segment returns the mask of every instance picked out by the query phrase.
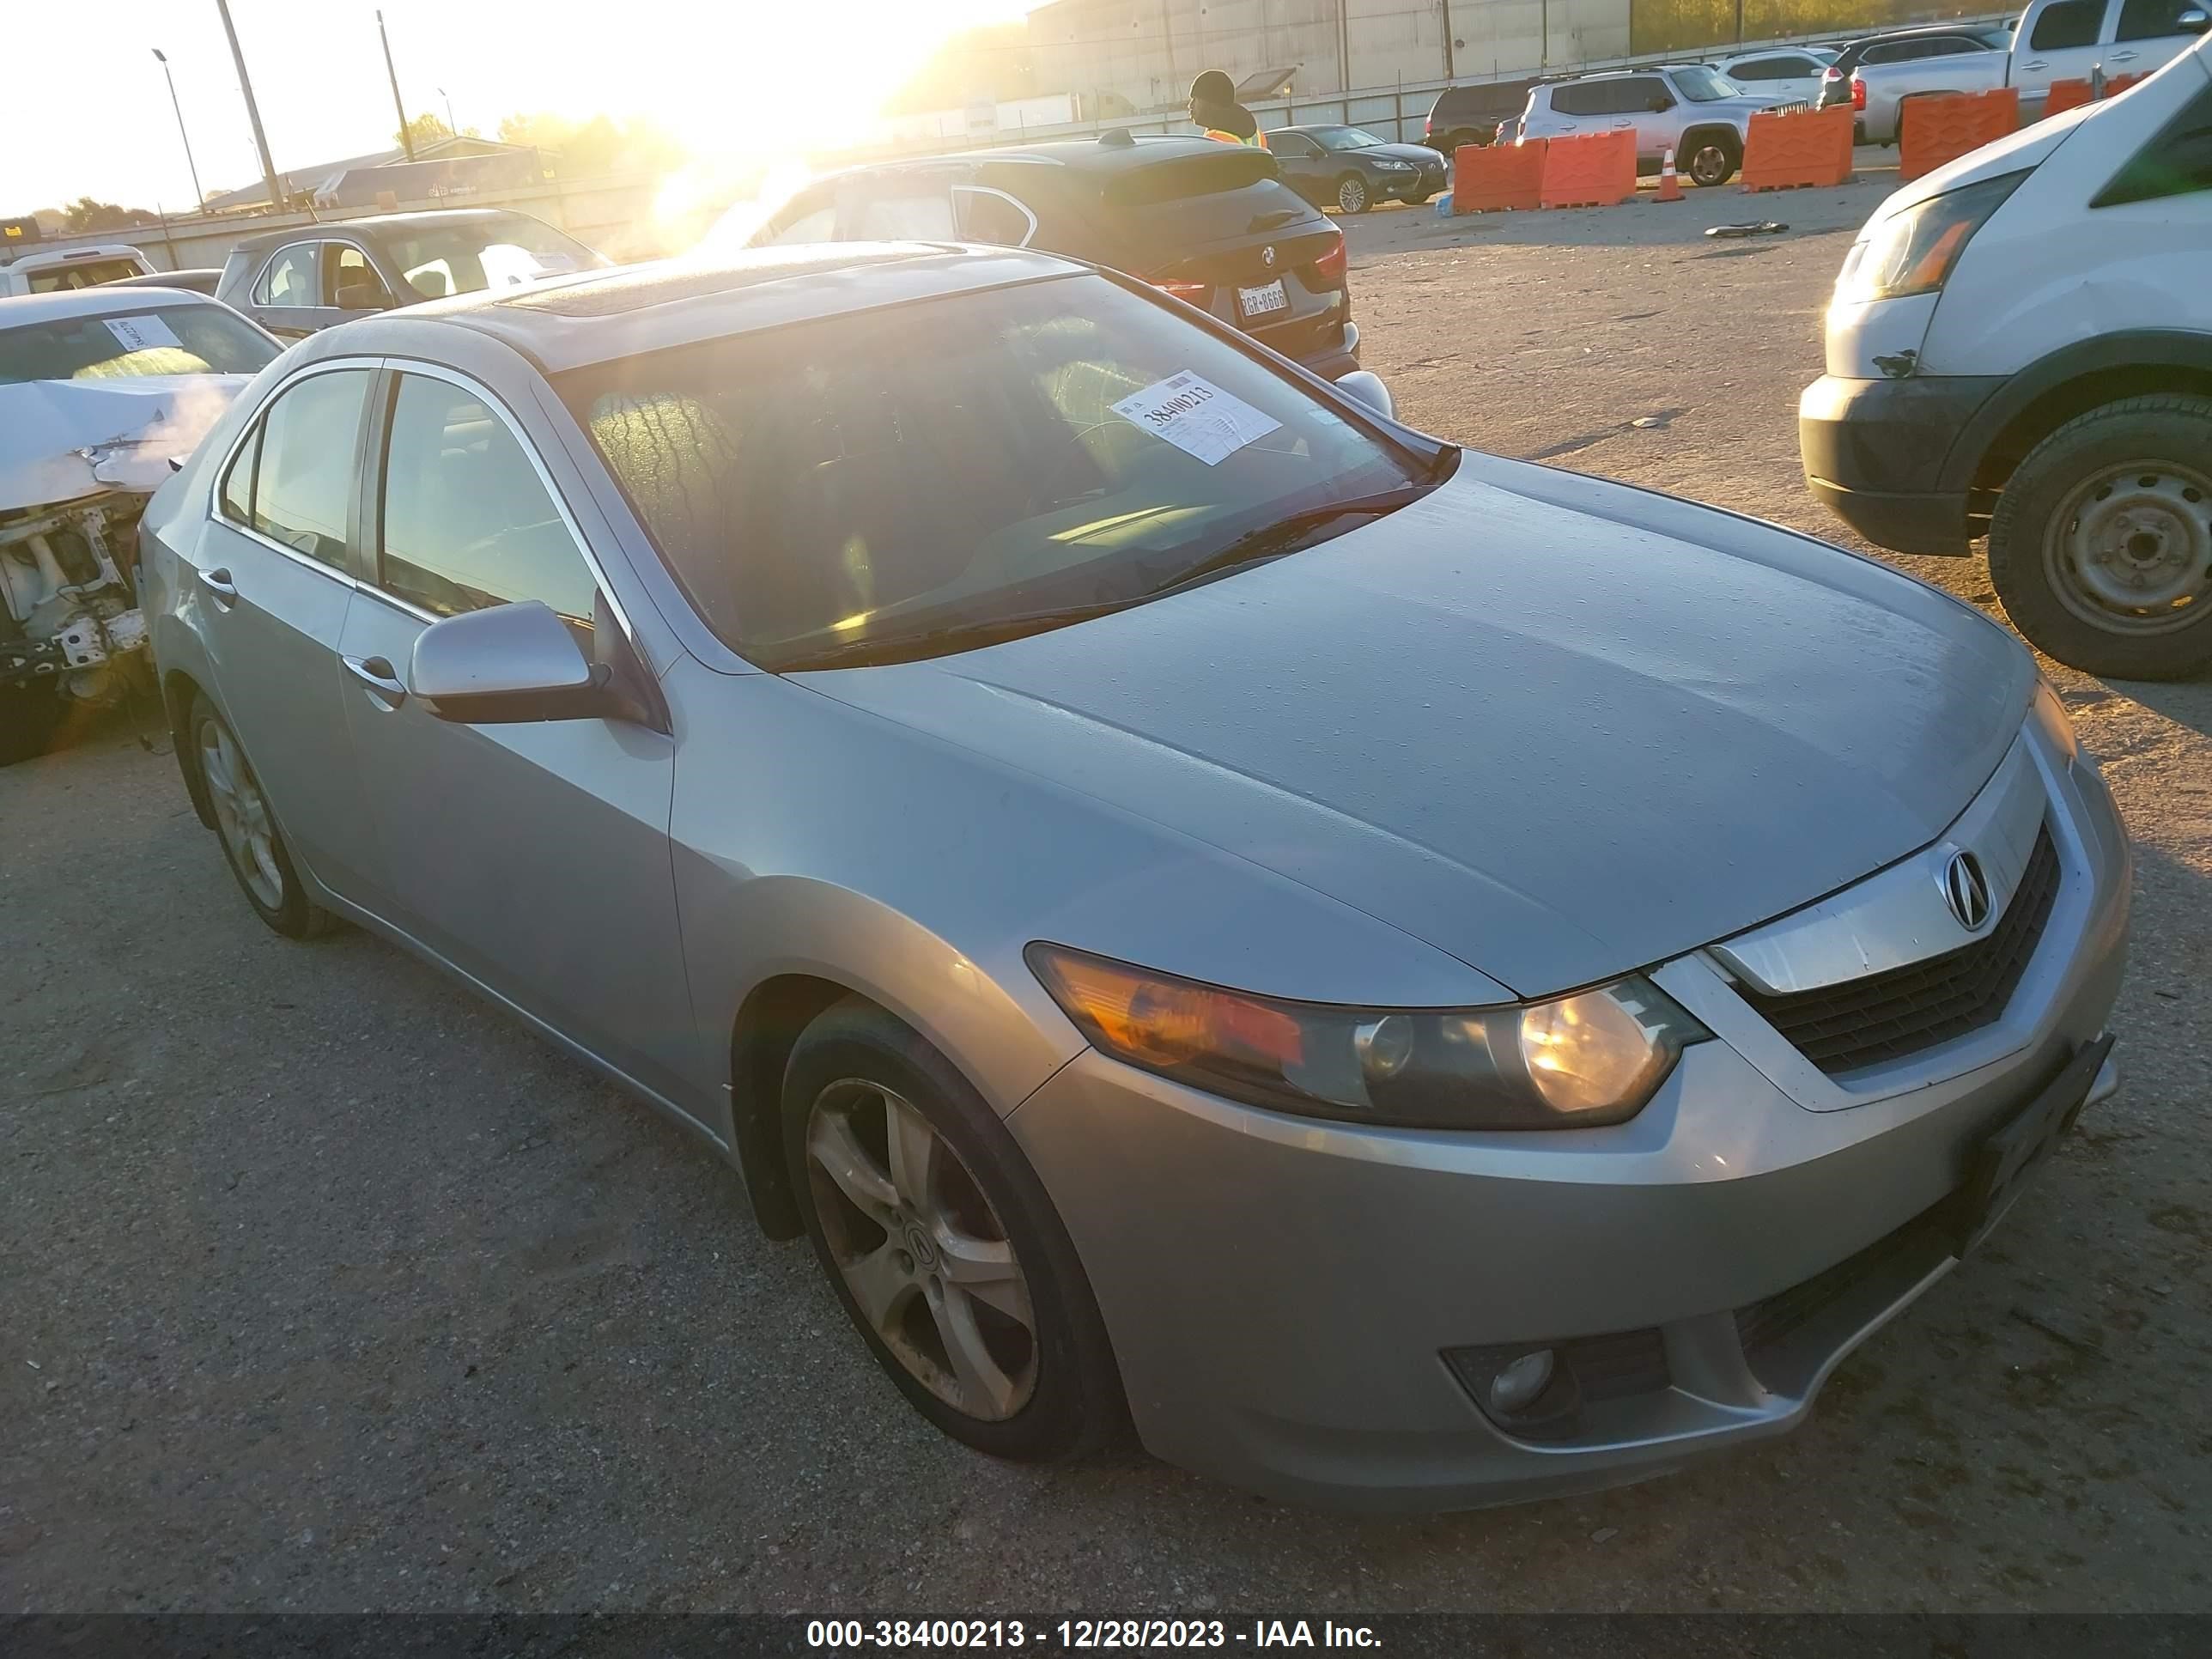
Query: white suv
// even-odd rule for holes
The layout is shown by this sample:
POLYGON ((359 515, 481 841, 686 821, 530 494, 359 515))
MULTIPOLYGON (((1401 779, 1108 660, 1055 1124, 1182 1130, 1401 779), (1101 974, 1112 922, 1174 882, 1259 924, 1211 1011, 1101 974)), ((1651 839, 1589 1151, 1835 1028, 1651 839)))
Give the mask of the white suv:
POLYGON ((1532 88, 1516 143, 1632 129, 1637 133, 1638 172, 1656 173, 1668 149, 1675 151, 1679 171, 1702 187, 1724 184, 1740 167, 1750 116, 1784 100, 1746 92, 1707 64, 1682 64, 1593 75, 1532 88))
POLYGON ((2020 633, 2054 659, 2102 676, 2176 678, 2212 669, 2212 39, 2205 39, 2139 86, 1987 144, 1898 191, 1875 213, 1848 254, 1826 316, 1826 373, 1800 398, 1801 454, 1813 491, 1870 541, 1906 553, 1966 555, 1985 535, 1992 584, 2020 633))

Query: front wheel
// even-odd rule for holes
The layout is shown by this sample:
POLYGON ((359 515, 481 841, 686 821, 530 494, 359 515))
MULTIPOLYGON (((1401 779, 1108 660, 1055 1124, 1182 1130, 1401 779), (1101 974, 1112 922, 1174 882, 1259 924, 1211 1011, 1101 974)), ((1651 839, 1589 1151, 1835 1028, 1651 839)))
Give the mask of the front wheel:
POLYGON ((1339 184, 1336 197, 1337 204, 1341 211, 1349 215, 1364 214, 1370 205, 1368 190, 1364 181, 1358 175, 1346 175, 1339 184))
POLYGON ((2036 446, 2007 482, 1992 518, 1988 547, 1991 581, 2014 624, 2028 641, 2059 662, 2103 677, 2152 680, 2178 679, 2212 669, 2212 398, 2156 394, 2121 400, 2075 418, 2036 446))
POLYGON ((787 1170, 818 1260, 876 1360, 917 1410, 947 1434, 992 1455, 1023 1462, 1059 1461, 1098 1445, 1125 1416, 1117 1369, 1085 1275, 1047 1194, 1003 1125, 951 1063, 917 1034, 870 1001, 854 996, 830 1009, 799 1036, 786 1070, 781 1117, 787 1170))
POLYGON ((1728 137, 1718 135, 1702 135, 1689 141, 1686 171, 1692 182, 1702 188, 1715 188, 1726 183, 1735 173, 1739 162, 1735 147, 1728 137))
POLYGON ((189 719, 191 761, 204 785, 227 863, 256 915, 274 931, 290 939, 306 940, 331 930, 336 918, 309 898, 268 805, 258 779, 228 726, 204 696, 195 697, 189 719))

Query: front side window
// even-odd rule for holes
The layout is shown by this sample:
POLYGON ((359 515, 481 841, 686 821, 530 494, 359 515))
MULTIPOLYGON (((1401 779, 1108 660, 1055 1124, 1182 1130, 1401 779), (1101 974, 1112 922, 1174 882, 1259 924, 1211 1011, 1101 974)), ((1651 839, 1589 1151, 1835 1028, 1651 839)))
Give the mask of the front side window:
POLYGON ((235 455, 220 492, 221 514, 240 527, 251 526, 254 477, 262 433, 261 424, 256 423, 235 455))
POLYGON ((1364 130, 1348 126, 1316 129, 1313 135, 1323 149, 1334 153, 1379 147, 1384 141, 1364 130))
POLYGON ((1749 83, 1798 76, 1809 72, 1801 60, 1781 58, 1763 58, 1746 61, 1731 65, 1727 71, 1729 79, 1738 83, 1749 83))
POLYGON ((836 210, 834 197, 824 191, 809 191, 787 204, 777 216, 780 224, 763 230, 752 239, 751 246, 776 246, 831 242, 836 239, 836 210))
POLYGON ((325 248, 324 267, 326 287, 325 304, 343 310, 374 310, 390 307, 392 301, 380 277, 375 272, 362 249, 349 244, 328 244, 325 248))
MULTIPOLYGON (((251 524, 257 532, 311 559, 342 569, 346 566, 348 520, 360 425, 370 372, 365 369, 342 369, 312 374, 278 394, 262 418, 255 479, 251 497, 251 524)), ((237 485, 234 468, 229 487, 237 485)))
POLYGON ((1672 76, 1674 86, 1685 100, 1696 103, 1711 102, 1737 95, 1737 88, 1709 66, 1699 64, 1673 70, 1672 76))
POLYGON ((1340 502, 1424 484, 1422 459, 1382 441, 1241 350, 1102 276, 1080 275, 688 345, 556 374, 554 386, 586 431, 701 615, 733 649, 762 665, 781 669, 836 655, 916 656, 960 647, 944 640, 998 626, 1021 630, 1048 612, 1140 602, 1264 533, 1340 502))
POLYGON ((440 225, 405 234, 386 233, 380 244, 417 298, 426 299, 516 285, 543 276, 585 270, 603 263, 590 249, 550 226, 521 214, 501 213, 487 218, 440 225))
POLYGON ((2106 0, 2057 0, 2038 17, 2028 44, 2031 51, 2060 50, 2096 45, 2106 7, 2106 0))
POLYGON ((917 181, 893 185, 878 185, 853 201, 841 239, 872 241, 949 240, 957 238, 948 180, 917 181))
POLYGON ((253 291, 253 303, 279 307, 312 307, 319 303, 315 245, 303 242, 278 251, 265 267, 253 291))
POLYGON ((1279 131, 1267 135, 1269 150, 1279 158, 1310 159, 1318 154, 1318 148, 1313 141, 1304 135, 1285 131, 1279 131))
POLYGON ((91 380, 206 374, 254 374, 273 359, 279 348, 265 334, 225 306, 178 304, 62 319, 0 330, 0 385, 41 380, 91 380))
POLYGON ((394 596, 438 617, 531 599, 542 601, 566 619, 589 624, 597 582, 526 450, 501 417, 472 391, 428 376, 401 374, 392 406, 383 477, 379 586, 394 596))
POLYGON ((2118 22, 2115 38, 2118 42, 2185 34, 2179 19, 2185 10, 2204 11, 2206 0, 2124 0, 2118 22))

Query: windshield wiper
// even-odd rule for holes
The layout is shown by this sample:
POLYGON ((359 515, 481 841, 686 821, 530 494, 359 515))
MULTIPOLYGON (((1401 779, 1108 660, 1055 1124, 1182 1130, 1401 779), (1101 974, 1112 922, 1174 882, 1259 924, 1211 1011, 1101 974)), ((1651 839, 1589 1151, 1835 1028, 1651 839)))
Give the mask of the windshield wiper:
POLYGON ((1007 617, 992 617, 880 638, 856 640, 829 647, 777 664, 773 672, 786 673, 833 667, 897 663, 981 647, 1126 609, 1153 595, 1146 595, 1007 617))
POLYGON ((1310 543, 1314 533, 1344 518, 1385 515, 1424 497, 1435 487, 1432 481, 1321 504, 1285 515, 1238 537, 1147 594, 1148 599, 1179 591, 1247 566, 1298 550, 1310 543))

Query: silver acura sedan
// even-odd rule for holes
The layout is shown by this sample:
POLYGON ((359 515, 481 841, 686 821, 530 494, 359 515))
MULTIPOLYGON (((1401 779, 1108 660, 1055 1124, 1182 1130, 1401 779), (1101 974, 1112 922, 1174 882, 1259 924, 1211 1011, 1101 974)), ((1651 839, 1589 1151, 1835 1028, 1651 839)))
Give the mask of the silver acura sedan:
POLYGON ((1091 1447, 1126 1419, 1160 1456, 1276 1494, 1352 1505, 1456 1507, 1622 1482, 1796 1425, 1841 1356, 1942 1276, 2007 1209, 2057 1136, 2116 1083, 2106 1029, 2124 957, 2130 854, 2110 797, 2023 647, 1971 609, 1876 563, 1760 523, 1642 490, 1440 445, 1141 283, 1033 252, 848 245, 568 277, 345 325, 294 347, 252 385, 143 518, 144 600, 186 787, 256 913, 295 939, 347 918, 438 963, 699 1134, 738 1166, 763 1229, 809 1238, 862 1340, 917 1410, 972 1447, 1036 1460, 1091 1447))

